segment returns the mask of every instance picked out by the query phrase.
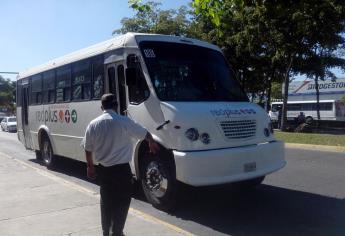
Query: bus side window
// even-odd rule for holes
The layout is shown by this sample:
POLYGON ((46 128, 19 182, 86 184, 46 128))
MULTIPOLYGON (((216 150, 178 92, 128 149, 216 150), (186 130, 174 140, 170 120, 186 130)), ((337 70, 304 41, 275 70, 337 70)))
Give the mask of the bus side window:
POLYGON ((53 70, 43 73, 43 103, 45 104, 50 103, 54 103, 55 101, 55 72, 56 71, 53 70))
POLYGON ((39 74, 31 77, 31 89, 30 104, 41 104, 42 102, 42 78, 41 74, 39 74))
POLYGON ((125 112, 127 108, 126 99, 126 90, 125 85, 126 87, 125 78, 124 66, 122 64, 117 67, 118 80, 119 86, 119 95, 120 113, 121 115, 125 115, 125 112))
POLYGON ((56 102, 59 102, 70 101, 71 91, 70 86, 71 88, 71 69, 69 65, 68 65, 57 69, 56 74, 56 102))
POLYGON ((101 57, 96 59, 95 59, 92 64, 93 79, 92 86, 93 95, 92 95, 94 99, 100 99, 104 92, 104 71, 103 58, 101 57))
POLYGON ((72 94, 72 99, 75 100, 89 100, 91 97, 91 64, 89 59, 87 59, 73 64, 72 81, 72 89, 73 87, 72 94))
POLYGON ((149 97, 149 91, 148 86, 145 79, 138 57, 132 54, 127 57, 127 67, 134 67, 136 70, 136 80, 134 84, 129 86, 128 88, 129 92, 129 102, 132 104, 139 104, 144 101, 149 97))

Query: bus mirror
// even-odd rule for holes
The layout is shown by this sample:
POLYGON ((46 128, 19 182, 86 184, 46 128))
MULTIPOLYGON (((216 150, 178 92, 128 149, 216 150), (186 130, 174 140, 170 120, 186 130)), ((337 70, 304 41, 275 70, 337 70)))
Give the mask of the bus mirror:
POLYGON ((131 68, 126 68, 126 85, 128 86, 132 86, 136 84, 137 71, 136 68, 130 67, 131 68))

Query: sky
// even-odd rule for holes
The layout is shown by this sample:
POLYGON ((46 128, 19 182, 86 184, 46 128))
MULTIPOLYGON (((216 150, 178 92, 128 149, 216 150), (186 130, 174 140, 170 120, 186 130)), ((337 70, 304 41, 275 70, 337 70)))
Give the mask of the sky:
MULTIPOLYGON (((31 67, 39 65, 56 58, 77 50, 111 38, 113 30, 121 28, 120 20, 124 17, 131 17, 135 13, 128 7, 128 0, 0 0, 0 72, 21 72, 31 67)), ((189 0, 164 0, 155 2, 162 2, 161 8, 166 9, 177 8, 190 2, 189 0)), ((0 74, 5 78, 9 78, 15 81, 16 75, 0 74)))

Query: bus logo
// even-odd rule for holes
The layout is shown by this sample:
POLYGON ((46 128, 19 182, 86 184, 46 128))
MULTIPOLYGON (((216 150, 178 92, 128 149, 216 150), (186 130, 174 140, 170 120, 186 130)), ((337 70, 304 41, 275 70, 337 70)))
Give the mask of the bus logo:
POLYGON ((75 123, 77 122, 77 113, 75 109, 73 109, 71 114, 72 122, 75 123))
POLYGON ((62 124, 64 120, 64 113, 61 109, 59 112, 59 120, 62 124))
POLYGON ((65 119, 66 123, 69 123, 70 121, 70 114, 69 110, 66 110, 65 113, 65 119))

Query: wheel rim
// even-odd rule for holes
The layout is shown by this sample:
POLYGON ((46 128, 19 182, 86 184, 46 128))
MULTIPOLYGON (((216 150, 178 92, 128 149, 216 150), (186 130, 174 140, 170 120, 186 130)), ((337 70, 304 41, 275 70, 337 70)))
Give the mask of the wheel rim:
POLYGON ((52 153, 50 145, 48 141, 45 141, 43 144, 43 154, 42 152, 43 159, 46 164, 50 164, 50 163, 52 159, 52 153))
POLYGON ((157 197, 162 197, 166 194, 168 186, 168 180, 166 176, 167 176, 163 166, 159 163, 155 161, 151 161, 147 166, 145 174, 145 183, 146 185, 152 193, 154 195, 157 197))

